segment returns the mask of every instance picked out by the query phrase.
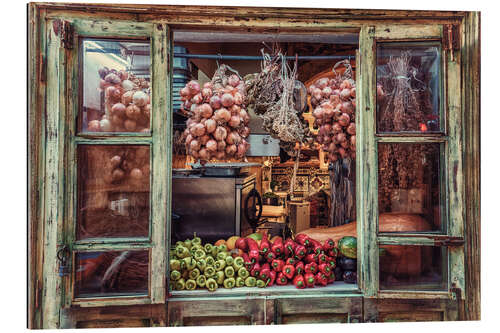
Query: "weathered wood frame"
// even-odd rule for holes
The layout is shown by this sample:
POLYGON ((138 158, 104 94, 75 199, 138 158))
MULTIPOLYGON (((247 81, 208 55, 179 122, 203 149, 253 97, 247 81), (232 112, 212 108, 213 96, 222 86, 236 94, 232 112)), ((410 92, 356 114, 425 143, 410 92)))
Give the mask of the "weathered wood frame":
MULTIPOLYGON (((29 4, 30 36, 29 50, 30 98, 29 119, 30 137, 29 166, 30 170, 29 249, 34 254, 29 264, 29 327, 61 327, 57 301, 63 298, 61 282, 56 273, 55 251, 66 240, 62 238, 65 222, 63 217, 72 207, 66 205, 64 193, 68 190, 59 171, 66 170, 74 155, 64 155, 66 138, 57 135, 65 130, 67 115, 56 111, 71 108, 71 99, 64 98, 68 76, 73 75, 65 70, 73 60, 60 46, 60 35, 53 31, 49 20, 88 20, 89 13, 104 25, 117 21, 163 26, 164 30, 152 29, 157 39, 166 41, 174 28, 183 27, 235 30, 247 30, 275 32, 286 30, 330 31, 334 29, 360 29, 360 52, 361 56, 358 98, 359 110, 368 110, 374 106, 374 62, 374 38, 385 38, 383 26, 392 25, 396 28, 388 38, 395 39, 411 38, 405 28, 420 24, 435 26, 445 24, 459 24, 462 37, 462 51, 454 54, 462 61, 450 69, 462 78, 463 85, 447 88, 460 90, 459 100, 453 100, 451 105, 457 110, 458 124, 449 135, 460 152, 452 157, 465 176, 457 169, 458 178, 450 176, 449 182, 459 189, 451 199, 458 204, 449 219, 458 218, 465 222, 449 229, 448 236, 465 237, 465 257, 461 246, 453 247, 457 265, 452 264, 450 272, 456 271, 458 276, 465 274, 465 280, 458 281, 466 301, 465 314, 466 319, 479 319, 479 242, 479 13, 453 12, 299 9, 269 8, 244 8, 119 5, 29 4)), ((358 201, 363 209, 358 215, 364 220, 358 224, 360 241, 359 259, 360 269, 360 286, 366 298, 392 299, 411 298, 422 300, 433 298, 448 299, 456 294, 448 292, 436 293, 401 292, 378 293, 378 257, 374 251, 380 243, 440 243, 440 235, 431 240, 408 235, 398 239, 389 235, 376 236, 376 226, 367 222, 377 218, 376 200, 358 190, 358 201)), ((372 120, 358 112, 360 130, 358 142, 365 142, 358 156, 367 156, 366 162, 357 164, 357 173, 368 181, 376 170, 376 141, 373 128, 366 127, 372 120)), ((166 177, 162 186, 170 187, 170 131, 156 132, 160 128, 153 127, 153 145, 156 138, 166 145, 157 146, 166 177)), ((170 102, 168 94, 165 100, 160 102, 165 112, 155 114, 157 124, 171 125, 168 111, 170 102)), ((107 143, 140 142, 145 138, 81 138, 96 143, 105 139, 107 143)), ((165 206, 164 221, 170 216, 169 200, 161 195, 154 200, 165 206)), ((150 299, 161 303, 164 279, 157 285, 162 290, 150 289, 158 295, 150 299)), ((168 240, 170 223, 154 242, 168 240)), ((118 303, 96 301, 88 306, 118 305, 118 303)), ((161 53, 171 55, 170 43, 161 42, 165 48, 161 53)), ((159 260, 159 270, 167 271, 168 262, 159 260)), ((405 141, 405 138, 382 138, 388 142, 405 141)), ((163 79, 167 89, 171 85, 169 76, 153 80, 163 79)), ((169 67, 171 58, 167 56, 161 66, 169 67)), ((168 91, 157 86, 154 92, 168 91)), ((428 138, 433 143, 441 138, 428 138)), ((427 139, 413 138, 420 142, 427 139)))

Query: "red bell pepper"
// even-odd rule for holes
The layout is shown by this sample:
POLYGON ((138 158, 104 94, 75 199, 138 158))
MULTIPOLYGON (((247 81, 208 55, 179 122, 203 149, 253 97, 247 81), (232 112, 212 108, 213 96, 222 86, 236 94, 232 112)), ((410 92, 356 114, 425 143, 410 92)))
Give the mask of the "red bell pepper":
POLYGON ((299 234, 295 236, 295 241, 299 244, 303 246, 309 246, 310 244, 310 237, 305 234, 299 234))
POLYGON ((260 271, 260 275, 259 275, 261 280, 266 281, 270 278, 270 274, 271 270, 269 265, 270 264, 266 263, 264 264, 263 264, 261 269, 260 271))
POLYGON ((281 237, 277 237, 271 247, 273 253, 277 256, 278 256, 285 252, 284 251, 283 241, 281 237))
POLYGON ((246 238, 241 237, 237 239, 235 243, 235 248, 240 249, 244 252, 247 252, 248 250, 248 246, 246 240, 246 238))
POLYGON ((271 246, 269 240, 265 237, 261 240, 260 244, 259 249, 260 247, 260 253, 265 256, 270 250, 271 246))
POLYGON ((313 248, 313 253, 320 254, 323 249, 321 244, 320 242, 315 240, 311 238, 310 241, 312 245, 311 247, 313 248))
POLYGON ((323 273, 327 276, 329 275, 332 270, 331 266, 330 265, 326 263, 323 263, 319 265, 318 266, 319 271, 323 273))
POLYGON ((286 277, 283 272, 279 272, 277 276, 276 283, 278 285, 285 285, 289 282, 288 281, 286 277))
POLYGON ((277 273, 276 272, 271 270, 269 274, 270 276, 268 280, 267 286, 273 286, 275 282, 277 275, 277 273))
POLYGON ((282 270, 282 271, 284 274, 288 279, 292 279, 295 273, 295 267, 292 265, 287 265, 289 264, 285 265, 284 266, 282 270))
POLYGON ((329 257, 327 257, 327 263, 331 266, 331 270, 335 269, 336 265, 336 261, 335 258, 329 257))
POLYGON ((241 256, 244 260, 244 264, 245 268, 249 271, 251 271, 253 264, 247 253, 243 253, 241 256))
POLYGON ((318 264, 328 263, 327 262, 327 257, 324 253, 320 253, 318 256, 318 264))
POLYGON ((297 274, 293 280, 293 284, 297 287, 296 288, 302 289, 306 287, 305 284, 304 276, 299 274, 298 276, 297 274))
POLYGON ((295 248, 295 256, 300 259, 304 258, 307 252, 305 246, 301 245, 297 245, 295 248))
POLYGON ((317 264, 314 262, 312 262, 305 265, 305 271, 306 273, 310 273, 315 274, 317 271, 317 264))
POLYGON ((306 273, 304 277, 305 277, 305 282, 307 287, 312 288, 310 287, 314 287, 316 281, 315 280, 315 275, 311 273, 306 273))
POLYGON ((328 238, 323 244, 323 249, 326 253, 329 250, 334 248, 335 246, 335 242, 330 238, 328 238))
POLYGON ((318 260, 318 254, 312 253, 311 254, 307 254, 304 260, 305 260, 306 263, 312 263, 312 262, 316 263, 318 260))
POLYGON ((304 273, 305 268, 304 267, 304 263, 302 261, 298 261, 296 265, 295 266, 296 273, 299 275, 304 273))
POLYGON ((256 262, 250 272, 250 275, 257 278, 258 277, 260 276, 261 266, 257 261, 257 264, 256 262))
POLYGON ((246 238, 249 251, 248 253, 249 257, 254 263, 258 261, 259 257, 259 248, 257 242, 251 238, 246 238))
POLYGON ((286 263, 287 265, 291 265, 296 266, 294 265, 298 262, 297 261, 295 258, 289 257, 288 259, 287 257, 286 263))
POLYGON ((329 249, 326 253, 329 257, 334 257, 334 258, 338 257, 338 248, 331 248, 333 249, 329 249))
POLYGON ((332 270, 328 276, 327 274, 327 283, 329 284, 334 283, 336 279, 334 271, 332 270))
POLYGON ((326 286, 328 282, 327 276, 323 273, 322 272, 318 272, 315 277, 316 277, 316 284, 324 286, 326 286))
POLYGON ((284 243, 284 252, 286 257, 290 257, 293 255, 296 244, 291 238, 287 238, 284 243))
POLYGON ((282 270, 285 265, 284 261, 280 259, 273 259, 271 263, 272 269, 277 272, 283 271, 282 270))
POLYGON ((276 255, 271 251, 269 251, 266 255, 264 259, 265 260, 269 263, 273 263, 271 262, 276 259, 276 255))

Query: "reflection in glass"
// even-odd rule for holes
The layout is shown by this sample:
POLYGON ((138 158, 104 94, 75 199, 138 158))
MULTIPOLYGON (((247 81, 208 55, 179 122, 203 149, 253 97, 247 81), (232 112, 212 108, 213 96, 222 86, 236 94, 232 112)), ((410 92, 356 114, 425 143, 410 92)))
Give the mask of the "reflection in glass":
MULTIPOLYGON (((407 214, 418 215, 414 218, 401 218, 401 225, 396 231, 429 231, 441 230, 441 224, 442 204, 440 199, 441 185, 440 172, 441 168, 440 143, 424 144, 381 143, 378 147, 378 175, 379 179, 378 190, 379 213, 407 214), (405 219, 411 219, 411 223, 404 223, 405 219)), ((380 223, 380 231, 395 231, 386 229, 388 228, 380 223)))
POLYGON ((124 251, 120 252, 116 251, 106 252, 80 252, 76 254, 75 267, 75 278, 74 291, 75 297, 95 297, 112 296, 135 295, 148 295, 149 267, 149 255, 148 251, 143 250, 141 251, 124 251))
POLYGON ((382 245, 380 245, 380 255, 379 259, 380 277, 380 289, 403 290, 445 290, 447 285, 446 266, 446 262, 447 255, 445 247, 425 246, 382 245))
POLYGON ((129 146, 107 145, 103 146, 81 145, 78 148, 78 210, 77 239, 83 239, 99 237, 145 237, 149 236, 150 188, 150 152, 148 146, 129 146))
POLYGON ((437 132, 441 131, 440 116, 440 82, 441 48, 439 43, 405 43, 377 43, 377 132, 437 132))
POLYGON ((83 61, 82 71, 83 103, 80 117, 81 131, 86 132, 149 132, 151 108, 150 99, 151 92, 150 83, 150 68, 151 60, 149 42, 136 42, 109 40, 84 39, 82 43, 83 61))

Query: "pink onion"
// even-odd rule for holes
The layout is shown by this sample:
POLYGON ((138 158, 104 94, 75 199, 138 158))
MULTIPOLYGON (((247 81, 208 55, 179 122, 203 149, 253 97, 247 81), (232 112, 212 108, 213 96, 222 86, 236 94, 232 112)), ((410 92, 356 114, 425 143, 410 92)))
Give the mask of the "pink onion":
POLYGON ((332 89, 331 88, 327 86, 328 87, 323 88, 322 91, 322 96, 325 98, 329 98, 332 93, 332 89))
POLYGON ((212 96, 212 90, 208 88, 203 88, 201 92, 202 95, 205 100, 211 97, 209 96, 212 96))
POLYGON ((237 146, 235 144, 231 144, 227 146, 225 151, 228 156, 231 156, 235 154, 237 150, 237 146))
POLYGON ((212 138, 208 135, 206 134, 202 136, 199 139, 202 146, 207 144, 207 142, 212 138))
POLYGON ((247 148, 245 143, 243 142, 239 144, 238 144, 237 148, 237 152, 236 155, 241 158, 242 157, 244 156, 247 148))
POLYGON ((189 146, 190 152, 197 151, 200 149, 201 145, 201 144, 198 140, 194 139, 190 142, 189 146))
POLYGON ((250 117, 248 113, 245 109, 241 109, 240 112, 240 117, 245 125, 247 125, 249 123, 250 119, 250 117))
POLYGON ((233 87, 237 87, 240 82, 240 81, 239 77, 235 74, 232 74, 228 79, 228 84, 232 86, 233 87))
POLYGON ((324 114, 323 109, 321 107, 317 107, 313 112, 313 116, 317 119, 322 119, 324 114))
POLYGON ((351 135, 355 135, 356 131, 356 126, 354 122, 351 122, 347 128, 347 133, 351 135))
POLYGON ((200 106, 200 108, 201 116, 208 119, 209 118, 213 115, 213 111, 210 105, 206 103, 205 103, 200 106))
POLYGON ((350 121, 350 118, 348 114, 346 113, 342 113, 342 114, 339 118, 338 123, 342 126, 348 126, 350 121))
POLYGON ((190 91, 191 96, 192 95, 195 95, 199 93, 200 91, 200 86, 198 82, 194 80, 192 80, 188 82, 186 86, 187 86, 190 91))
POLYGON ((341 147, 345 148, 345 149, 349 148, 350 144, 349 141, 345 140, 346 141, 341 141, 340 143, 341 147))
POLYGON ((203 98, 201 94, 197 94, 193 96, 190 101, 194 104, 201 104, 203 102, 203 98))
POLYGON ((235 104, 233 104, 229 109, 231 113, 232 116, 237 115, 239 115, 241 108, 239 105, 235 104))
POLYGON ((232 95, 228 93, 224 93, 221 98, 221 102, 223 106, 228 107, 232 106, 234 104, 234 100, 232 95))
POLYGON ((223 126, 218 126, 215 131, 214 134, 214 136, 217 141, 221 141, 225 140, 227 136, 227 132, 226 128, 222 127, 223 126))
POLYGON ((135 168, 131 170, 130 175, 132 179, 138 180, 142 179, 143 175, 143 173, 139 168, 135 168))
POLYGON ((215 140, 211 139, 206 142, 206 149, 211 152, 216 152, 217 150, 217 142, 215 140))
POLYGON ((225 151, 217 151, 215 155, 215 158, 219 160, 224 160, 225 158, 225 151))
POLYGON ((327 78, 322 78, 317 81, 316 80, 316 85, 319 89, 323 90, 328 84, 329 83, 329 79, 327 78))
POLYGON ((217 95, 215 95, 210 98, 210 105, 214 111, 215 110, 222 108, 220 107, 222 106, 220 97, 217 95))
POLYGON ((191 93, 188 87, 187 86, 183 87, 180 91, 180 95, 184 97, 187 97, 191 95, 191 93))
POLYGON ((215 120, 223 122, 228 122, 231 118, 231 113, 225 108, 221 108, 215 112, 215 120))
POLYGON ((350 140, 351 146, 355 147, 356 143, 356 136, 354 135, 353 134, 350 138, 350 140))
POLYGON ((91 132, 98 132, 102 129, 100 129, 100 124, 99 120, 93 120, 88 123, 88 131, 91 132))
POLYGON ((346 141, 346 134, 342 132, 341 132, 337 134, 337 138, 336 138, 338 142, 342 142, 346 141))
POLYGON ((200 149, 198 153, 199 153, 199 158, 202 160, 207 160, 211 157, 210 156, 206 148, 201 148, 203 149, 200 149))
POLYGON ((315 88, 316 90, 316 86, 313 84, 309 86, 308 91, 309 94, 312 95, 314 91, 315 88))
POLYGON ((195 135, 193 136, 199 137, 204 135, 206 131, 205 126, 203 124, 199 123, 192 127, 192 131, 191 133, 195 135))
POLYGON ((348 80, 344 80, 340 85, 340 89, 350 89, 352 86, 351 82, 348 80))
POLYGON ((207 82, 205 84, 204 82, 203 88, 206 89, 204 88, 209 89, 213 89, 213 86, 211 82, 207 82))
POLYGON ((342 129, 341 125, 337 122, 335 122, 334 124, 333 122, 332 129, 333 133, 338 133, 342 131, 342 129))
POLYGON ((241 139, 241 138, 237 132, 233 131, 229 133, 226 139, 226 142, 230 145, 236 144, 240 143, 241 139))
POLYGON ((241 137, 246 138, 249 136, 250 132, 250 131, 249 127, 245 127, 247 126, 243 127, 239 133, 241 137))
POLYGON ((137 120, 141 115, 141 110, 137 105, 133 104, 130 104, 126 109, 126 115, 128 118, 137 120))
POLYGON ((124 126, 127 131, 135 131, 135 130, 137 126, 136 122, 132 120, 128 119, 124 121, 124 126))
POLYGON ((239 115, 236 115, 231 117, 229 123, 228 121, 229 126, 234 127, 232 128, 237 128, 240 124, 241 123, 241 119, 240 119, 239 115))
POLYGON ((191 134, 187 134, 185 141, 185 142, 188 147, 193 139, 193 136, 191 134))
POLYGON ((136 91, 133 95, 133 103, 136 105, 140 107, 146 105, 149 101, 149 96, 145 93, 141 91, 136 91))
POLYGON ((237 92, 234 95, 234 104, 241 105, 243 104, 243 97, 241 93, 237 92))
POLYGON ((341 102, 340 97, 337 95, 331 95, 330 98, 330 102, 335 106, 341 102))
POLYGON ((357 97, 356 96, 356 88, 354 87, 352 88, 351 88, 350 92, 350 96, 353 98, 357 97))
POLYGON ((215 120, 211 118, 206 120, 205 125, 207 133, 213 133, 216 129, 217 125, 215 120))
POLYGON ((223 139, 222 141, 217 141, 217 149, 218 151, 222 151, 224 152, 226 147, 226 143, 223 139))

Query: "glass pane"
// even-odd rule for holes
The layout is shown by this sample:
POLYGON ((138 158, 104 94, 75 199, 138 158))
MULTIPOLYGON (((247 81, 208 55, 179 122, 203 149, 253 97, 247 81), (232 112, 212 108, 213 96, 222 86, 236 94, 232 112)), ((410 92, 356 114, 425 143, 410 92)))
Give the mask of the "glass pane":
POLYGON ((151 92, 150 83, 150 66, 151 62, 149 42, 84 39, 82 43, 83 60, 82 73, 83 84, 82 82, 83 103, 80 118, 80 131, 85 132, 149 132, 151 108, 150 99, 151 92))
POLYGON ((377 43, 377 132, 439 132, 441 128, 440 119, 440 106, 441 48, 440 43, 377 43))
POLYGON ((147 237, 149 233, 150 195, 150 150, 148 146, 128 146, 108 145, 104 146, 80 145, 78 149, 78 210, 77 239, 82 239, 98 237, 147 237))
POLYGON ((440 143, 423 144, 382 143, 378 147, 378 163, 379 171, 378 198, 380 215, 379 222, 379 232, 414 232, 442 230, 441 219, 442 210, 440 196, 442 189, 441 164, 440 143))
POLYGON ((380 289, 419 290, 445 290, 447 286, 447 252, 446 247, 424 246, 381 245, 380 246, 380 257, 379 261, 380 275, 380 289))
POLYGON ((75 276, 74 293, 75 297, 96 297, 109 296, 132 295, 148 295, 149 267, 149 253, 146 249, 140 251, 120 251, 104 252, 80 252, 76 254, 75 267, 75 276))

